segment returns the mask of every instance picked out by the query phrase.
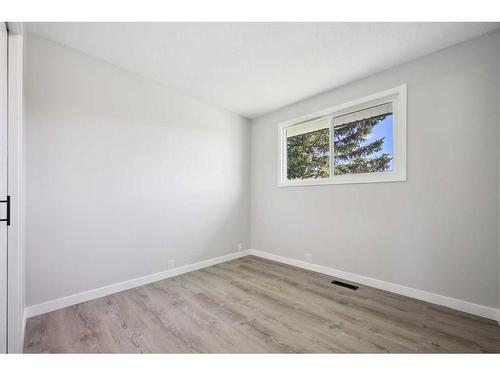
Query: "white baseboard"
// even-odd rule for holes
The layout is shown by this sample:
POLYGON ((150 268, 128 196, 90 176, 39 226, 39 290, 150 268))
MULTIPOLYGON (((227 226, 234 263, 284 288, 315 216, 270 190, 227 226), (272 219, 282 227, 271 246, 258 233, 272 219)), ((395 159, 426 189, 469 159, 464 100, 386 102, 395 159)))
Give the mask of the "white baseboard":
POLYGON ((460 311, 495 320, 500 323, 500 309, 473 303, 389 282, 303 261, 273 254, 253 249, 238 252, 161 272, 83 292, 39 304, 26 307, 24 316, 23 329, 27 319, 39 315, 122 291, 165 279, 249 255, 253 255, 339 278, 361 284, 399 294, 420 300, 451 308, 460 311))
POLYGON ((23 353, 24 349, 25 332, 26 328, 27 319, 28 319, 27 315, 27 311, 26 307, 23 311, 22 322, 21 332, 20 343, 20 353, 23 353))
POLYGON ((25 319, 70 306, 95 299, 126 290, 141 286, 158 281, 221 263, 245 256, 250 254, 249 250, 238 252, 184 266, 144 276, 95 289, 71 295, 57 299, 26 307, 25 310, 25 319))
POLYGON ((340 270, 303 261, 277 255, 253 249, 250 249, 249 254, 305 269, 361 284, 406 296, 427 302, 451 308, 460 311, 498 321, 500 325, 500 309, 473 303, 445 296, 422 290, 416 289, 393 283, 340 270))

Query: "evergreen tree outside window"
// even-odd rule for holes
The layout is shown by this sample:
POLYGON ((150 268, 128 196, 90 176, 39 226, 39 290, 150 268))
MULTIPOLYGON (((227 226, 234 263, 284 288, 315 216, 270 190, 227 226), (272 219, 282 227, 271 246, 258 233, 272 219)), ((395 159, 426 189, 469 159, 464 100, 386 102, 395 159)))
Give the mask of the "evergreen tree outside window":
POLYGON ((298 125, 287 130, 287 175, 289 180, 317 178, 326 178, 330 176, 330 130, 331 118, 323 118, 321 119, 315 119, 298 125))
POLYGON ((370 108, 334 118, 334 174, 337 175, 357 173, 364 173, 383 172, 392 170, 392 149, 393 137, 392 130, 393 117, 391 104, 384 104, 376 107, 370 108))

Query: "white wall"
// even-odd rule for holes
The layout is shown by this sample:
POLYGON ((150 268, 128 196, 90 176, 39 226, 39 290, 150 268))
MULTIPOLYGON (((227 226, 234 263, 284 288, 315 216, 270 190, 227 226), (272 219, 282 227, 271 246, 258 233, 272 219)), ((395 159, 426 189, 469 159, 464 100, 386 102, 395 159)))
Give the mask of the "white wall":
POLYGON ((499 305, 499 195, 499 133, 498 94, 499 72, 496 33, 458 45, 343 87, 294 104, 252 121, 251 200, 251 243, 253 248, 296 259, 303 259, 306 252, 312 253, 314 263, 492 307, 499 305), (399 85, 408 83, 408 182, 294 187, 277 187, 277 123, 399 85))
POLYGON ((176 267, 235 252, 238 243, 249 244, 249 171, 250 129, 248 120, 181 95, 129 73, 75 51, 29 34, 27 42, 26 94, 27 116, 27 236, 26 241, 27 305, 32 305, 125 280, 165 270, 169 259, 175 259, 176 267))

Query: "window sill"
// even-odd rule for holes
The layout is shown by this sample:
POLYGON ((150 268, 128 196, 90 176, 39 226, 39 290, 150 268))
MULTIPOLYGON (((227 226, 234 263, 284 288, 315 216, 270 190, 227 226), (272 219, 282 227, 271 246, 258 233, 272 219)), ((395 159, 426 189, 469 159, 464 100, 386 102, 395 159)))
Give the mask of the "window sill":
POLYGON ((378 183, 389 182, 407 182, 406 174, 398 174, 394 172, 379 172, 375 174, 370 173, 351 175, 336 176, 331 178, 284 181, 278 181, 277 187, 309 186, 320 185, 354 184, 378 183))

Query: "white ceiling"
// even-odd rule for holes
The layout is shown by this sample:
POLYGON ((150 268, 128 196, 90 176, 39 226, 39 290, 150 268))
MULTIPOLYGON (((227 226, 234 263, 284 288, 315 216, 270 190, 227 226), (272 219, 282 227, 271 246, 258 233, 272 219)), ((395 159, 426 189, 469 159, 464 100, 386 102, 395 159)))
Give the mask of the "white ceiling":
POLYGON ((485 33, 499 27, 494 23, 29 23, 29 31, 71 47, 158 82, 184 93, 250 118, 254 118, 283 106, 347 83, 485 33))

